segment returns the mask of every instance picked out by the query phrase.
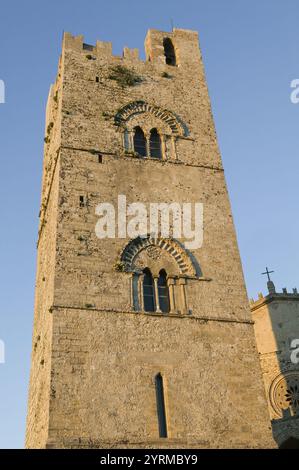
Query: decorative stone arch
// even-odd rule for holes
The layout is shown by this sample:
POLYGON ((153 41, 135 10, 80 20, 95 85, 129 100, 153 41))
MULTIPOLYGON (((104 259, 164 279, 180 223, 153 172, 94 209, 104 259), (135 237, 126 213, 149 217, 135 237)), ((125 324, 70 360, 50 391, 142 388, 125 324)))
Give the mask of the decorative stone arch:
POLYGON ((161 314, 159 295, 159 281, 162 270, 167 274, 167 285, 169 300, 169 314, 174 314, 187 315, 191 313, 188 307, 188 303, 186 287, 189 279, 194 279, 201 276, 200 267, 195 265, 194 260, 180 243, 174 239, 155 237, 149 235, 143 238, 139 237, 132 240, 127 244, 122 253, 120 259, 122 268, 125 272, 132 273, 131 282, 131 297, 132 307, 134 311, 148 312, 145 307, 144 290, 144 277, 146 272, 150 271, 154 282, 154 299, 155 313, 161 314))
POLYGON ((192 314, 188 306, 188 298, 186 284, 202 276, 200 268, 195 259, 191 257, 190 253, 176 240, 148 235, 145 237, 138 237, 132 240, 127 244, 122 253, 120 258, 122 270, 131 274, 131 301, 133 310, 148 313, 145 298, 144 282, 146 273, 150 272, 153 281, 154 291, 152 291, 153 298, 151 304, 155 306, 153 313, 161 314, 160 282, 162 272, 166 273, 166 288, 168 292, 169 306, 167 313, 185 315, 192 314))
POLYGON ((130 241, 122 252, 121 259, 125 271, 130 272, 135 272, 139 270, 135 263, 136 258, 142 251, 151 247, 155 248, 160 251, 164 251, 170 255, 176 263, 177 269, 177 274, 187 277, 198 277, 198 270, 188 253, 177 240, 173 239, 159 238, 154 238, 149 235, 144 238, 138 237, 130 241))
POLYGON ((275 377, 272 382, 269 389, 269 397, 270 403, 276 419, 280 419, 287 413, 291 413, 299 418, 299 370, 284 370, 275 377))
POLYGON ((172 134, 176 136, 181 136, 183 137, 188 135, 188 130, 186 126, 175 114, 168 110, 163 109, 157 106, 151 105, 148 103, 140 100, 129 103, 119 110, 115 116, 115 125, 126 125, 127 122, 131 117, 137 115, 135 114, 149 113, 153 115, 164 122, 170 129, 172 134))

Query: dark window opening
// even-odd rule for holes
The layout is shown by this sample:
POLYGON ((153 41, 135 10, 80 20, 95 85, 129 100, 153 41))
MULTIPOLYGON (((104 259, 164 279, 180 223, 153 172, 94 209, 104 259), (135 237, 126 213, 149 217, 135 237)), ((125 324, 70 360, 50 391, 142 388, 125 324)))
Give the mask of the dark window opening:
POLYGON ((153 278, 151 272, 147 267, 143 272, 144 272, 143 285, 143 290, 144 310, 147 312, 154 312, 155 310, 154 289, 154 285, 153 278))
POLYGON ((166 64, 173 66, 177 65, 176 64, 176 61, 175 50, 172 42, 170 38, 164 38, 163 43, 164 50, 164 54, 166 59, 166 64))
POLYGON ((85 207, 85 200, 84 196, 80 196, 79 199, 79 203, 80 207, 85 207))
POLYGON ((160 373, 156 375, 155 379, 156 395, 157 413, 158 417, 159 435, 160 438, 167 438, 167 426, 166 419, 165 404, 164 393, 163 378, 160 373))
POLYGON ((100 77, 96 76, 96 82, 99 83, 99 78, 100 77))
POLYGON ((103 159, 102 155, 100 153, 98 156, 98 163, 102 163, 103 159))
POLYGON ((163 313, 169 313, 169 292, 167 284, 167 275, 165 271, 166 270, 161 270, 159 274, 158 283, 158 291, 160 308, 163 313))
POLYGON ((153 158, 161 159, 162 155, 161 150, 161 141, 160 136, 157 130, 158 129, 152 129, 150 133, 150 156, 153 158))
POLYGON ((94 50, 94 46, 84 43, 83 44, 83 50, 93 51, 94 50))
POLYGON ((279 447, 281 449, 299 449, 299 439, 296 438, 292 436, 291 436, 283 442, 279 447))
POLYGON ((134 136, 134 151, 140 155, 140 156, 145 157, 147 156, 146 145, 146 139, 144 134, 141 128, 140 127, 136 127, 135 129, 134 136))

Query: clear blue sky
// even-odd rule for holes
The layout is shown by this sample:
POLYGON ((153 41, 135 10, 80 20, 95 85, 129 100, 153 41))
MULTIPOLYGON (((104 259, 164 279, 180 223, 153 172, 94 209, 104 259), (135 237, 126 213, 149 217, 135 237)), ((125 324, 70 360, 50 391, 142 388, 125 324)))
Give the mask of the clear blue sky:
POLYGON ((148 27, 167 31, 171 29, 171 18, 176 27, 199 30, 202 49, 218 137, 228 183, 249 296, 255 296, 259 290, 265 291, 265 281, 260 274, 266 266, 275 269, 274 280, 278 288, 299 286, 298 271, 298 194, 299 104, 295 105, 290 102, 290 81, 299 77, 299 0, 150 0, 104 0, 51 0, 1 1, 0 58, 0 78, 6 83, 6 104, 0 104, 1 209, 2 213, 1 246, 1 304, 0 337, 6 344, 6 363, 0 365, 0 448, 23 447, 32 329, 37 229, 41 179, 45 106, 49 85, 55 78, 63 30, 84 35, 86 42, 93 44, 97 39, 113 41, 114 54, 121 54, 122 46, 137 47, 143 52, 143 42, 148 27))

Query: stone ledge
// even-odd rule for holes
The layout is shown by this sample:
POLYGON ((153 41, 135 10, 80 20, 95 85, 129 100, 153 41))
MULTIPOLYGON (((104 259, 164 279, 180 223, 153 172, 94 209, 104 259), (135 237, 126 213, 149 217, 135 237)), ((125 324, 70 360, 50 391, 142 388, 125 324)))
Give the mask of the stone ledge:
POLYGON ((170 313, 148 312, 142 311, 124 310, 99 308, 91 307, 89 308, 82 306, 52 305, 49 309, 49 312, 52 313, 56 310, 78 310, 92 312, 111 313, 129 315, 141 315, 149 317, 160 317, 167 318, 186 319, 195 320, 200 322, 205 323, 209 321, 220 322, 232 323, 247 324, 253 325, 255 321, 249 320, 245 320, 229 318, 222 317, 202 316, 197 316, 192 313, 178 314, 180 313, 170 313))
POLYGON ((208 165, 193 164, 185 162, 181 160, 163 159, 158 159, 146 157, 147 158, 138 157, 127 154, 123 154, 114 152, 105 152, 97 149, 89 148, 82 148, 74 147, 66 145, 61 145, 59 149, 84 152, 89 153, 95 155, 100 154, 104 156, 108 156, 117 160, 124 160, 141 162, 146 163, 150 162, 156 164, 160 164, 181 165, 191 167, 208 169, 216 171, 224 172, 224 169, 221 167, 216 167, 208 165))

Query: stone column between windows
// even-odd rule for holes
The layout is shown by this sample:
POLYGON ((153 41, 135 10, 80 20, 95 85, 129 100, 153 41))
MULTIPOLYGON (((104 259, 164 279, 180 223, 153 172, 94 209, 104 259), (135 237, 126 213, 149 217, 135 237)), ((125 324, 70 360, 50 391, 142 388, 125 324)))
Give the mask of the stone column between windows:
POLYGON ((131 300, 134 311, 141 311, 140 294, 140 289, 139 285, 140 283, 139 274, 137 273, 132 273, 131 280, 131 300))
POLYGON ((187 313, 187 309, 186 294, 185 289, 186 279, 184 278, 179 278, 178 282, 180 286, 180 293, 182 309, 182 314, 186 314, 187 313))
POLYGON ((144 274, 139 274, 138 280, 138 284, 139 300, 139 304, 142 312, 143 310, 144 312, 144 301, 143 290, 143 286, 144 274))
POLYGON ((155 295, 156 311, 157 313, 161 313, 160 305, 159 300, 159 296, 158 281, 158 277, 154 277, 154 283, 155 295))
POLYGON ((172 135, 171 140, 171 144, 173 157, 176 161, 177 160, 176 145, 175 139, 172 135))
POLYGON ((175 306, 174 291, 174 287, 175 281, 173 278, 169 278, 168 277, 167 282, 169 293, 170 311, 170 313, 175 313, 175 306))
POLYGON ((131 151, 135 151, 134 146, 134 135, 133 131, 129 131, 128 134, 128 145, 129 149, 127 150, 131 151))
POLYGON ((163 134, 160 134, 161 146, 161 158, 163 159, 167 159, 167 153, 165 137, 163 134))
POLYGON ((146 133, 144 133, 146 141, 146 157, 150 158, 151 157, 150 150, 150 134, 146 133))

